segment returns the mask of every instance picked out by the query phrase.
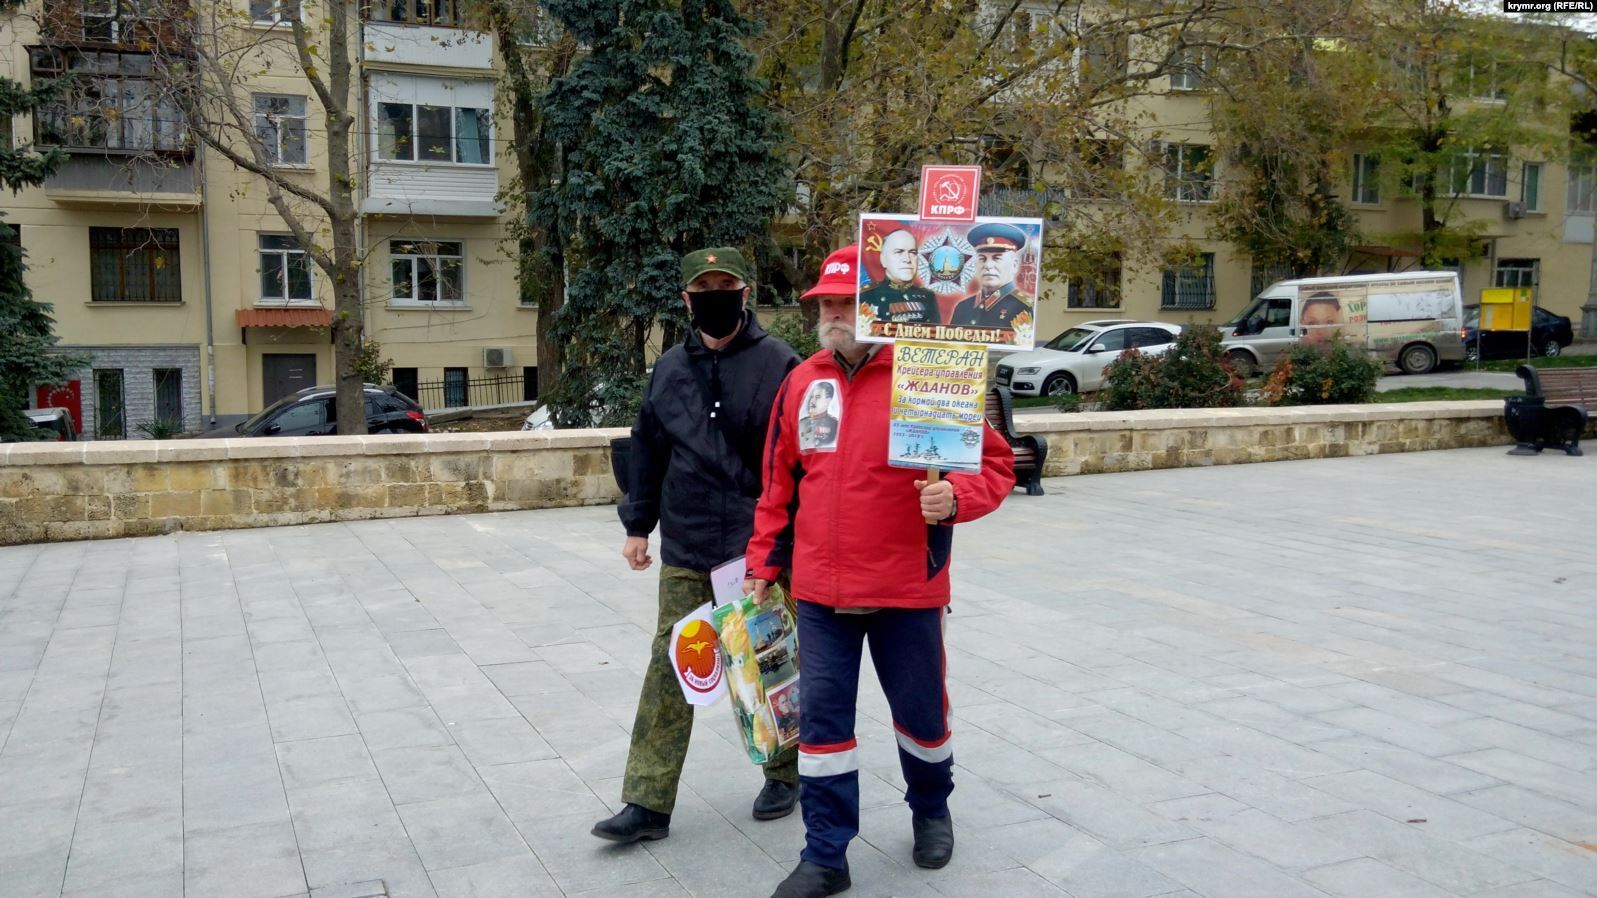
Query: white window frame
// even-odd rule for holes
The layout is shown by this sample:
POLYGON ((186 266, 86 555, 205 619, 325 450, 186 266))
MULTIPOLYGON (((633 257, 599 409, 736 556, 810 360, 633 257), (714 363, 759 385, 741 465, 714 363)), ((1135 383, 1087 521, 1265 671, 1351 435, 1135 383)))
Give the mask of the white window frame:
POLYGON ((301 95, 270 93, 251 94, 253 131, 258 138, 263 124, 270 125, 275 135, 275 145, 265 145, 266 154, 273 167, 294 168, 309 168, 308 109, 308 98, 301 95), (301 150, 305 158, 298 160, 286 160, 283 155, 285 130, 283 123, 299 122, 301 137, 301 150), (292 112, 280 114, 260 111, 254 107, 263 99, 281 99, 290 101, 290 107, 296 100, 301 110, 296 114, 292 112))
POLYGON ((1215 68, 1218 54, 1215 47, 1198 47, 1186 46, 1179 49, 1172 57, 1169 78, 1170 90, 1178 92, 1189 92, 1209 89, 1212 83, 1210 73, 1215 68))
POLYGON ((380 162, 394 164, 450 165, 477 168, 494 167, 494 138, 496 127, 491 108, 398 100, 378 97, 372 105, 373 131, 377 136, 375 156, 380 162), (450 158, 420 159, 418 129, 421 108, 448 110, 450 158), (410 158, 386 156, 382 151, 381 111, 384 106, 407 106, 411 109, 409 143, 411 149, 410 158), (460 162, 459 114, 463 109, 478 112, 487 124, 487 162, 460 162))
MULTIPOLYGON (((276 0, 267 10, 268 18, 254 18, 253 11, 249 12, 252 26, 267 28, 291 24, 291 17, 287 15, 288 7, 292 0, 276 0)), ((306 4, 309 0, 300 0, 300 17, 302 22, 308 21, 306 10, 306 4)), ((245 0, 251 6, 255 5, 249 0, 245 0)))
POLYGON ((1378 156, 1366 153, 1354 153, 1352 159, 1351 202, 1356 205, 1372 206, 1380 204, 1379 163, 1378 156))
POLYGON ((258 234, 257 244, 258 274, 265 271, 265 263, 268 256, 279 257, 281 277, 282 297, 258 296, 257 305, 277 307, 286 306, 320 306, 316 296, 317 290, 316 267, 306 251, 297 247, 268 249, 263 244, 267 238, 293 238, 287 234, 262 232, 258 234), (303 298, 296 298, 289 295, 288 274, 289 263, 294 257, 298 257, 308 272, 310 283, 310 296, 303 298))
POLYGON ((1506 287, 1513 288, 1528 287, 1535 288, 1539 283, 1540 258, 1527 259, 1514 258, 1497 260, 1493 273, 1493 286, 1500 288, 1506 287), (1513 283, 1505 283, 1508 279, 1503 276, 1509 273, 1514 274, 1513 283), (1529 263, 1528 265, 1522 264, 1505 265, 1505 263, 1529 263))
MULTIPOLYGON (((462 308, 466 306, 466 270, 465 241, 461 239, 441 239, 421 237, 397 237, 389 239, 389 267, 391 283, 389 305, 393 307, 418 308, 462 308), (443 260, 453 260, 459 263, 459 282, 457 286, 458 299, 423 298, 419 296, 421 260, 430 260, 435 271, 443 272, 443 260), (409 262, 409 288, 406 296, 397 296, 398 284, 393 278, 394 263, 402 260, 409 262), (394 252, 397 244, 414 244, 431 245, 433 252, 394 252), (458 247, 458 253, 445 253, 437 250, 448 246, 458 247)), ((443 281, 439 278, 440 292, 443 281)))
POLYGON ((86 0, 78 5, 81 32, 86 42, 119 44, 123 36, 122 23, 117 0, 86 0), (107 23, 108 35, 103 42, 98 38, 90 38, 90 20, 107 23))
POLYGON ((1527 213, 1542 213, 1542 200, 1544 183, 1545 165, 1540 162, 1526 162, 1522 164, 1521 183, 1521 200, 1527 213), (1528 188, 1532 180, 1536 183, 1533 195, 1528 188), (1533 180, 1531 175, 1532 171, 1536 173, 1533 180))
POLYGON ((1508 195, 1508 173, 1509 155, 1506 151, 1484 150, 1472 146, 1464 149, 1453 160, 1448 171, 1448 190, 1450 195, 1470 198, 1505 199, 1508 195), (1494 170, 1500 177, 1502 191, 1498 193, 1489 192, 1494 170), (1474 190, 1477 170, 1480 174, 1480 191, 1474 190), (1465 167, 1461 178, 1460 166, 1465 167))
POLYGON ((1566 214, 1591 214, 1597 211, 1597 152, 1582 149, 1577 147, 1571 151, 1567 167, 1566 214))
POLYGON ((1166 196, 1182 203, 1208 203, 1214 201, 1216 181, 1214 166, 1213 148, 1209 145, 1196 143, 1168 143, 1164 145, 1166 187, 1166 196), (1190 169, 1187 155, 1189 150, 1201 149, 1205 151, 1208 170, 1200 174, 1195 172, 1196 162, 1190 169))

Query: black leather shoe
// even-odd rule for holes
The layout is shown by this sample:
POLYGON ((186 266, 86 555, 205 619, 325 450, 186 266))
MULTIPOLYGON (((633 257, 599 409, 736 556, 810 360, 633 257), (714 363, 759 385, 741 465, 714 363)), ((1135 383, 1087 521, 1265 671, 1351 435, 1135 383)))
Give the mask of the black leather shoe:
POLYGON ((951 816, 935 818, 913 815, 912 822, 914 835, 913 860, 917 866, 929 869, 939 869, 945 867, 951 859, 954 846, 954 834, 951 816))
POLYGON ((627 843, 665 839, 669 834, 670 815, 660 813, 629 803, 617 814, 594 825, 591 831, 596 837, 619 843, 627 843))
POLYGON ((773 820, 788 816, 795 809, 800 793, 800 785, 773 780, 767 780, 763 788, 753 803, 753 817, 757 820, 773 820))
POLYGON ((801 861, 792 873, 778 887, 770 898, 825 898, 848 890, 852 885, 847 867, 839 869, 825 867, 806 861, 801 861))

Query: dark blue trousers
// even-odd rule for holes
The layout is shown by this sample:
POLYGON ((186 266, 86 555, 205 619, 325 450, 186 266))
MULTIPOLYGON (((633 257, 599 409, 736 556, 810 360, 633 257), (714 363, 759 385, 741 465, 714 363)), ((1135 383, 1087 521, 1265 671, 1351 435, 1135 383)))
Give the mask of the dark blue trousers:
POLYGON ((864 614, 839 613, 827 606, 801 600, 797 602, 801 684, 799 768, 806 839, 802 859, 831 868, 845 868, 847 846, 859 829, 858 751, 855 738, 856 700, 863 645, 868 641, 872 660, 891 709, 909 806, 915 814, 928 817, 948 816, 947 799, 952 790, 952 746, 948 724, 941 608, 909 610, 884 609, 864 614))

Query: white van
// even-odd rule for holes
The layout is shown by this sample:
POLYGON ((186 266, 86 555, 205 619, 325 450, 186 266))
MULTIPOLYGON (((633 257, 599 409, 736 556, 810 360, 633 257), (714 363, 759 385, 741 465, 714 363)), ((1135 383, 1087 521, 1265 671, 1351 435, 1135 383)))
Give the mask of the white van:
POLYGON ((1462 296, 1456 272, 1446 271, 1306 278, 1278 282, 1265 289, 1244 311, 1222 326, 1222 343, 1233 366, 1243 375, 1273 366, 1279 355, 1300 342, 1322 343, 1345 338, 1409 374, 1428 373, 1441 364, 1464 361, 1462 296))

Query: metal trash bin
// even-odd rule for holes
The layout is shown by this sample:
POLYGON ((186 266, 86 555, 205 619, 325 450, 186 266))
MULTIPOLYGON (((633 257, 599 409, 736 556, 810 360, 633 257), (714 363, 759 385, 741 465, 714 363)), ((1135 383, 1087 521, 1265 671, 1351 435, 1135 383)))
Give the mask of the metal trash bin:
POLYGON ((630 472, 631 436, 611 439, 611 466, 616 485, 624 498, 627 492, 630 472))
POLYGON ((1506 428, 1518 445, 1510 454, 1535 454, 1539 452, 1545 426, 1546 409, 1544 396, 1511 396, 1504 398, 1504 415, 1506 428))

